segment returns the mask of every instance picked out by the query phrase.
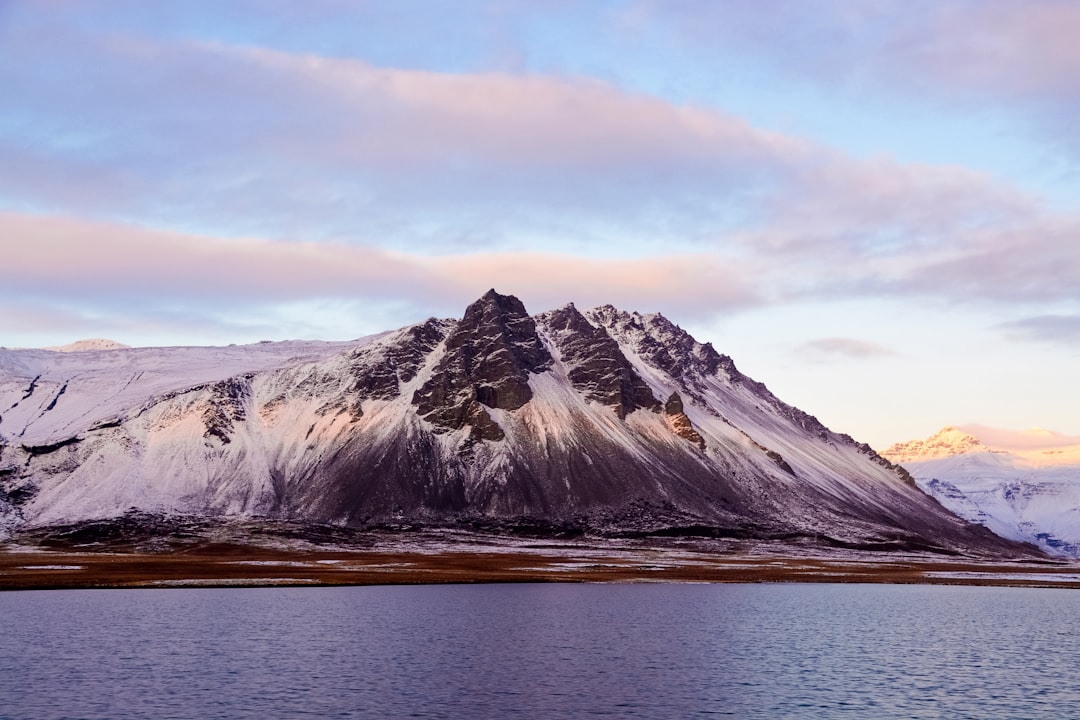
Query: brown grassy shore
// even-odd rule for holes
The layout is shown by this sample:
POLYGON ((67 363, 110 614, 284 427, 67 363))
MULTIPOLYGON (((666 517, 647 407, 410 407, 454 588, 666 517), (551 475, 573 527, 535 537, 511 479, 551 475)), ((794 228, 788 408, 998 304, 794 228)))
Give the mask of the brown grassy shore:
POLYGON ((511 582, 699 582, 718 583, 785 582, 840 583, 908 583, 1080 588, 1080 563, 1049 560, 975 560, 925 553, 869 552, 716 540, 634 541, 601 539, 537 540, 445 533, 375 534, 345 546, 298 541, 250 543, 201 539, 179 544, 114 543, 77 547, 59 547, 45 543, 23 542, 0 545, 0 590, 86 588, 365 585, 511 582))

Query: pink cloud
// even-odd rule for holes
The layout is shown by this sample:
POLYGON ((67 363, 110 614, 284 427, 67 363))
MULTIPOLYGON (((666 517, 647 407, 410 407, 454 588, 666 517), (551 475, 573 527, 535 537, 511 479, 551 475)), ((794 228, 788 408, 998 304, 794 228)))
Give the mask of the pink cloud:
POLYGON ((70 294, 165 295, 213 298, 231 297, 287 299, 321 294, 379 293, 402 282, 422 286, 435 281, 413 263, 380 249, 300 242, 292 243, 249 238, 229 239, 205 237, 118 224, 5 213, 0 214, 0 235, 11 240, 0 275, 7 286, 37 293, 70 294))
POLYGON ((654 23, 673 22, 685 37, 699 43, 716 42, 717 38, 760 52, 764 47, 770 59, 833 84, 862 81, 875 76, 921 91, 945 91, 955 93, 1073 95, 1080 85, 1075 69, 1080 61, 1080 46, 1074 41, 1080 22, 1080 7, 1072 0, 880 0, 858 3, 811 0, 795 3, 745 3, 708 0, 640 0, 632 5, 637 13, 646 12, 654 23))
POLYGON ((1070 436, 1060 433, 1040 428, 1033 428, 1021 431, 990 427, 978 424, 959 425, 960 430, 975 436, 986 445, 994 449, 1000 449, 1016 451, 1035 450, 1080 446, 1080 436, 1070 436))
POLYGON ((962 237, 979 228, 1028 222, 1040 212, 1036 200, 989 176, 960 167, 905 163, 883 156, 857 160, 838 152, 820 151, 815 158, 794 168, 795 179, 788 193, 771 197, 763 214, 765 226, 748 234, 778 249, 802 250, 819 253, 830 245, 843 244, 850 253, 862 255, 901 254, 962 237), (883 243, 882 234, 893 236, 883 243))
POLYGON ((833 0, 747 3, 710 0, 639 0, 631 6, 657 24, 670 24, 704 62, 729 52, 748 54, 753 60, 804 82, 809 81, 831 92, 851 93, 854 100, 902 94, 966 109, 997 108, 1028 125, 1039 141, 1051 144, 1055 152, 1065 149, 1075 159, 1080 153, 1074 121, 1080 110, 1080 45, 1076 41, 1080 20, 1080 6, 1073 0, 876 0, 872 2, 837 2, 833 0))
POLYGON ((520 296, 529 307, 540 309, 554 308, 572 300, 583 307, 611 303, 623 308, 677 312, 682 316, 707 317, 717 312, 759 304, 764 298, 755 286, 747 264, 724 261, 712 254, 673 255, 630 259, 598 259, 537 252, 505 253, 479 255, 447 256, 421 260, 421 264, 460 287, 464 296, 477 296, 487 287, 494 285, 520 296))
POLYGON ((959 299, 1035 302, 1054 301, 1074 302, 1080 282, 1080 218, 1036 217, 1027 223, 999 228, 988 228, 971 234, 948 252, 926 258, 924 262, 897 269, 892 281, 898 291, 950 296, 959 299))
POLYGON ((966 168, 901 162, 886 156, 859 158, 796 137, 755 128, 739 118, 713 109, 676 105, 594 80, 487 73, 462 75, 378 68, 357 61, 308 57, 258 49, 217 47, 211 50, 249 61, 275 73, 288 85, 334 98, 344 117, 358 119, 329 138, 318 138, 312 154, 337 153, 362 168, 379 167, 390 175, 411 178, 459 175, 460 187, 439 186, 439 197, 424 197, 425 203, 457 202, 463 186, 503 199, 509 187, 531 193, 534 201, 588 205, 590 210, 634 216, 644 208, 679 209, 699 226, 729 230, 723 215, 733 207, 751 229, 745 234, 778 249, 809 243, 819 252, 823 242, 873 254, 881 251, 880 234, 889 233, 899 251, 941 242, 942 237, 989 225, 1021 221, 1038 213, 1037 201, 1003 182, 966 168))
POLYGON ((0 215, 0 236, 16 239, 7 251, 0 278, 6 292, 45 301, 78 299, 90 305, 125 298, 150 308, 182 304, 206 307, 225 302, 272 303, 332 298, 365 299, 458 309, 493 286, 518 295, 536 310, 554 307, 573 299, 589 305, 616 301, 627 306, 686 311, 697 315, 758 303, 761 299, 737 267, 706 255, 677 255, 630 259, 592 259, 554 253, 506 252, 432 256, 347 245, 204 237, 107 223, 6 213, 0 215))
POLYGON ((184 227, 194 217, 205 236, 21 215, 3 217, 5 237, 34 238, 17 246, 8 286, 36 293, 109 292, 284 300, 329 296, 466 302, 493 285, 526 295, 531 307, 576 300, 687 308, 695 312, 824 294, 926 293, 953 298, 1071 297, 1079 273, 1069 234, 1073 219, 1047 216, 1034 199, 1003 183, 963 168, 906 163, 888 157, 860 158, 797 137, 761 130, 726 112, 665 101, 590 79, 498 73, 456 74, 374 67, 362 62, 207 43, 169 42, 114 36, 58 45, 72 65, 94 67, 94 93, 34 100, 60 103, 49 117, 91 118, 101 137, 75 137, 95 151, 85 156, 47 150, 51 131, 13 167, 0 166, 0 190, 35 199, 14 207, 63 208, 105 217, 133 217, 158 226, 184 227), (432 246, 469 249, 437 257, 416 249, 420 235, 432 246), (539 237, 553 243, 549 253, 516 252, 539 237), (71 166, 80 167, 79 183, 57 183, 71 166), (138 122, 119 126, 115 111, 129 109, 138 122), (597 244, 619 259, 593 260, 597 244), (84 184, 90 188, 82 205, 70 201, 84 184), (490 251, 468 247, 479 234, 490 251), (678 255, 666 252, 671 241, 681 242, 678 255), (1039 239, 1050 227, 1054 241, 1039 239))
POLYGON ((973 171, 902 163, 888 158, 859 159, 800 138, 754 127, 739 117, 711 108, 675 104, 594 79, 497 73, 444 73, 376 67, 359 61, 208 43, 155 41, 126 37, 49 37, 15 46, 13 53, 31 67, 37 45, 48 39, 76 74, 93 67, 92 80, 63 95, 36 94, 24 103, 47 110, 51 128, 34 152, 23 151, 18 165, 0 168, 0 188, 36 207, 58 206, 106 216, 147 217, 181 226, 192 216, 239 234, 320 237, 398 234, 424 222, 444 235, 473 234, 478 226, 500 238, 542 226, 608 224, 626 236, 716 236, 735 227, 761 229, 776 245, 789 236, 850 236, 886 226, 904 234, 970 224, 987 215, 1011 215, 1031 200, 973 171), (51 147, 61 137, 87 135, 89 154, 51 147))
POLYGON ((655 97, 627 92, 613 85, 594 79, 494 73, 457 74, 375 67, 357 60, 298 55, 265 49, 206 45, 190 49, 250 66, 250 72, 272 75, 277 90, 298 95, 339 112, 340 121, 330 128, 334 138, 312 137, 308 148, 393 173, 451 167, 464 171, 540 175, 571 172, 564 182, 584 173, 602 175, 630 173, 644 179, 667 175, 678 179, 689 173, 698 179, 742 175, 748 166, 784 163, 786 153, 802 151, 805 142, 752 127, 740 118, 712 109, 675 105, 655 97))
POLYGON ((1080 101, 1080 78, 1075 70, 1080 66, 1080 45, 1075 41, 1080 27, 1080 5, 1070 0, 965 0, 941 3, 937 11, 927 14, 928 21, 921 38, 903 37, 904 44, 896 48, 899 58, 919 67, 929 77, 949 85, 954 90, 996 94, 1010 92, 1026 95, 1069 95, 1080 101))

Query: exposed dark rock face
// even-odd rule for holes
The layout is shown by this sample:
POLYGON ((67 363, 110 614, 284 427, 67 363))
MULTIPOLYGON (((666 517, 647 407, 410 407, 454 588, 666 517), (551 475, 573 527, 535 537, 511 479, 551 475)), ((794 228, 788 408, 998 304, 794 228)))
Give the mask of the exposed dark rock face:
POLYGON ((705 449, 705 440, 694 428, 689 418, 685 413, 681 398, 677 392, 673 392, 665 404, 664 411, 670 426, 675 433, 684 439, 695 444, 701 449, 705 449))
POLYGON ((764 384, 751 379, 740 372, 731 358, 716 351, 710 343, 699 343, 688 333, 662 315, 630 313, 606 305, 589 311, 590 318, 630 344, 643 360, 675 379, 687 396, 703 404, 704 380, 709 377, 718 376, 735 385, 744 385, 797 426, 825 440, 847 437, 832 434, 814 417, 777 399, 764 384))
POLYGON ((251 396, 251 379, 247 377, 229 379, 210 386, 211 398, 202 418, 206 428, 204 435, 207 439, 216 438, 223 444, 229 444, 235 425, 246 418, 246 406, 251 396))
POLYGON ((355 378, 351 390, 361 399, 373 399, 390 400, 400 396, 401 384, 410 382, 416 375, 428 356, 446 336, 454 322, 432 318, 425 322, 405 329, 397 341, 390 344, 382 344, 357 350, 349 372, 355 378))
MULTIPOLYGON (((2 516, 5 504, 10 508, 16 508, 31 499, 37 493, 38 489, 29 479, 21 475, 20 468, 9 463, 5 456, 8 447, 0 441, 0 514, 2 516)), ((56 444, 53 448, 45 451, 50 452, 78 442, 78 438, 72 438, 56 444)), ((43 449, 39 446, 23 446, 22 450, 34 456, 36 450, 39 455, 43 449)))
POLYGON ((735 370, 730 359, 718 353, 710 343, 700 344, 686 332, 660 314, 644 315, 620 311, 609 304, 588 311, 587 316, 596 324, 608 330, 610 334, 628 343, 641 358, 654 367, 661 370, 677 381, 686 394, 695 399, 699 398, 701 378, 716 374, 720 368, 735 370))
POLYGON ((428 381, 416 391, 412 401, 419 415, 436 427, 436 432, 454 430, 470 425, 475 439, 495 440, 503 438, 503 432, 484 407, 506 410, 517 410, 532 398, 528 380, 530 375, 548 369, 553 361, 537 335, 535 323, 518 298, 501 295, 492 290, 467 308, 464 317, 445 340, 445 352, 428 381))
POLYGON ((567 376, 573 386, 590 400, 611 407, 621 419, 634 410, 643 409, 658 412, 660 407, 650 388, 635 370, 620 349, 618 343, 602 328, 594 326, 570 303, 561 309, 543 314, 537 318, 541 326, 553 340, 567 369, 567 376))
POLYGON ((21 445, 21 449, 31 456, 46 455, 54 452, 62 448, 72 445, 81 441, 80 437, 71 437, 52 443, 37 445, 21 445))
POLYGON ((907 469, 898 464, 893 462, 879 454, 866 443, 858 443, 851 439, 849 435, 844 434, 840 437, 851 440, 855 445, 861 454, 866 455, 872 462, 893 472, 899 476, 909 485, 913 488, 918 488, 917 484, 914 478, 907 469))
POLYGON ((54 409, 61 396, 66 392, 68 386, 67 382, 61 386, 59 390, 45 409, 46 412, 50 411, 54 409))
POLYGON ((298 378, 290 391, 273 398, 263 407, 263 411, 271 411, 285 402, 289 394, 325 400, 319 411, 320 416, 348 413, 354 423, 364 416, 363 403, 369 400, 391 401, 401 395, 403 385, 413 380, 432 352, 444 339, 457 321, 431 318, 422 323, 391 333, 379 342, 356 349, 347 354, 345 368, 312 367, 298 378))
POLYGON ((25 400, 30 398, 33 394, 36 388, 38 381, 42 378, 39 374, 30 382, 26 393, 22 396, 21 400, 25 400))
MULTIPOLYGON (((588 318, 630 344, 642 359, 676 379, 687 396, 705 405, 703 379, 718 375, 734 385, 743 385, 794 425, 826 442, 855 445, 876 464, 894 471, 903 478, 907 472, 884 459, 867 446, 855 443, 850 436, 831 432, 814 416, 781 401, 763 383, 753 380, 739 371, 731 358, 716 351, 710 343, 699 343, 687 332, 658 313, 645 315, 621 311, 608 304, 588 311, 588 318)), ((781 458, 782 468, 794 474, 781 458)), ((914 486, 914 481, 906 476, 905 481, 914 486)))
POLYGON ((0 471, 0 501, 15 507, 22 505, 34 497, 38 491, 37 487, 31 483, 15 478, 13 468, 6 471, 0 471))

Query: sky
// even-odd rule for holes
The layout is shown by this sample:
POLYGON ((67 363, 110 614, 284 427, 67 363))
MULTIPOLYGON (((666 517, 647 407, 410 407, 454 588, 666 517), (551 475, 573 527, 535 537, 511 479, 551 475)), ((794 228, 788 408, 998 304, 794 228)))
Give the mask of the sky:
POLYGON ((98 336, 133 345, 208 345, 290 339, 344 340, 437 317, 454 317, 489 288, 519 296, 532 313, 574 303, 662 313, 789 402, 877 449, 959 424, 1080 434, 1080 42, 1080 3, 1073 0, 593 0, 184 0, 0 0, 0 346, 40 348, 98 336))

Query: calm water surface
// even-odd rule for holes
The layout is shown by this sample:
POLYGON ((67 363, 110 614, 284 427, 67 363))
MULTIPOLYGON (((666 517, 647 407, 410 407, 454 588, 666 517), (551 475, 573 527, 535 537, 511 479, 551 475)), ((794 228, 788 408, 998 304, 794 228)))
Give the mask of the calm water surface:
POLYGON ((488 718, 694 717, 781 718, 1080 718, 1080 593, 1060 590, 874 585, 526 585, 0 592, 0 718, 238 718, 255 717, 488 718))

